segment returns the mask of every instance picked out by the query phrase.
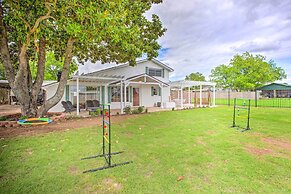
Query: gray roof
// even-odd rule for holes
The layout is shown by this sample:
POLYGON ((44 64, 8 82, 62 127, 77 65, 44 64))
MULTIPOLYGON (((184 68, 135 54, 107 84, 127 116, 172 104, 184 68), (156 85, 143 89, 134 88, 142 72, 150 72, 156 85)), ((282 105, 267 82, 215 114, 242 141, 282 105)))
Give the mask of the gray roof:
MULTIPOLYGON (((85 76, 90 76, 90 75, 98 73, 99 74, 100 72, 100 74, 104 73, 109 70, 112 70, 121 68, 129 66, 129 63, 123 63, 125 64, 115 65, 115 66, 102 69, 88 73, 84 74, 81 74, 85 76)), ((158 60, 153 58, 153 59, 150 60, 151 61, 162 67, 163 67, 171 72, 175 70, 174 69, 163 63, 158 60)), ((143 63, 147 61, 150 61, 147 59, 142 59, 144 60, 140 60, 136 62, 137 64, 137 65, 141 63, 143 63)))

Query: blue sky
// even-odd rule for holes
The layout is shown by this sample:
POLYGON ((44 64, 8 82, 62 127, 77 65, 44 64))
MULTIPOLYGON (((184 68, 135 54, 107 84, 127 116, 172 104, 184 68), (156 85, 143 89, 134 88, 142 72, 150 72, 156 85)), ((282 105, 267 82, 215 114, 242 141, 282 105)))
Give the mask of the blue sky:
POLYGON ((171 79, 182 79, 190 72, 200 71, 208 77, 212 68, 223 63, 227 64, 233 55, 248 51, 254 54, 260 54, 264 55, 269 59, 274 59, 278 66, 283 67, 288 75, 288 80, 282 80, 291 83, 291 0, 218 0, 179 0, 178 2, 173 0, 164 0, 164 3, 153 6, 148 15, 154 13, 158 15, 167 29, 165 36, 160 39, 159 42, 163 48, 160 53, 159 59, 173 67, 176 71, 172 75, 171 79))
MULTIPOLYGON (((154 5, 150 11, 145 14, 149 17, 153 13, 159 16, 163 24, 167 29, 165 35, 158 40, 162 48, 159 53, 158 59, 167 64, 175 69, 171 76, 171 80, 175 80, 184 79, 187 74, 198 71, 204 74, 207 78, 214 67, 223 64, 227 64, 233 55, 242 53, 248 51, 254 54, 260 54, 264 55, 269 59, 274 59, 278 66, 283 67, 288 75, 287 79, 282 81, 291 83, 291 0, 206 0, 181 0, 177 1, 171 0, 164 0, 163 4, 154 5)), ((84 70, 99 68, 99 66, 87 66, 80 68, 84 70)))

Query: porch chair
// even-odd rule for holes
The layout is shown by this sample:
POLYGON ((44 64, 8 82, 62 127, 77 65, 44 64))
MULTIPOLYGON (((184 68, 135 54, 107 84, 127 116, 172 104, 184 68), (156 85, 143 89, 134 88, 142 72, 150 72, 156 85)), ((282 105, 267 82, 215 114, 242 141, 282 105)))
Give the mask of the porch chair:
MULTIPOLYGON (((77 109, 77 107, 73 105, 71 101, 66 101, 68 106, 71 111, 76 111, 77 109)), ((79 110, 80 112, 80 107, 79 110)))
MULTIPOLYGON (((66 101, 63 101, 61 103, 63 105, 63 107, 65 110, 64 112, 68 112, 70 113, 75 110, 70 107, 66 101)), ((76 109, 75 109, 76 110, 76 109)))
POLYGON ((85 105, 86 110, 92 111, 96 111, 99 107, 100 108, 99 106, 94 106, 93 101, 91 100, 86 100, 85 105))
POLYGON ((100 102, 97 100, 92 100, 94 107, 100 107, 100 102))

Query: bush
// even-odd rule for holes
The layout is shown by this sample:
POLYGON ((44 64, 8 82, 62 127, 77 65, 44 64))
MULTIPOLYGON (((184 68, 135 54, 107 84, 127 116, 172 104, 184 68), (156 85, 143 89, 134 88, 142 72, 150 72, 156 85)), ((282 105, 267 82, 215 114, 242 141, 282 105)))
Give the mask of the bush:
POLYGON ((131 107, 129 106, 127 106, 123 109, 126 114, 130 114, 131 112, 131 107))
POLYGON ((130 112, 133 114, 140 114, 140 111, 137 109, 135 109, 130 112))
POLYGON ((140 112, 138 113, 142 113, 144 111, 144 107, 143 106, 139 106, 137 110, 140 112))
POLYGON ((2 116, 0 117, 0 121, 4 121, 8 119, 6 118, 8 117, 2 116))
POLYGON ((96 109, 95 114, 97 115, 101 115, 101 109, 96 109))
POLYGON ((22 116, 18 119, 21 120, 23 120, 29 118, 26 116, 22 116))

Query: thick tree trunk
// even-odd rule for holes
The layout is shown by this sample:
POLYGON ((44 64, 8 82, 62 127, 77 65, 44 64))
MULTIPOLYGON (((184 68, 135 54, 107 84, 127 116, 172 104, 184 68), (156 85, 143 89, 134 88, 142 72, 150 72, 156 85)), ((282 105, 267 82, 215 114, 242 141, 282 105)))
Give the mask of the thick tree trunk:
MULTIPOLYGON (((27 32, 26 41, 22 43, 19 49, 19 65, 17 73, 14 70, 10 56, 8 45, 8 40, 7 29, 4 22, 3 5, 4 4, 0 3, 0 56, 5 68, 5 74, 11 88, 14 94, 19 102, 21 106, 21 111, 22 115, 31 116, 36 116, 38 112, 37 101, 38 95, 41 89, 44 77, 45 59, 45 40, 42 36, 39 41, 38 64, 38 70, 36 79, 32 84, 32 79, 30 70, 29 65, 29 60, 27 57, 27 50, 29 47, 31 40, 31 35, 37 32, 40 22, 46 19, 53 18, 50 15, 51 11, 49 7, 47 14, 38 18, 32 28, 27 32)), ((70 51, 67 55, 71 57, 67 59, 70 65, 72 52, 70 51)), ((67 76, 64 76, 64 79, 67 79, 67 76)), ((72 50, 72 44, 70 49, 72 50)), ((66 71, 66 68, 63 69, 66 71)), ((69 42, 72 40, 71 38, 69 42)))
POLYGON ((38 116, 41 116, 47 113, 49 109, 56 105, 62 98, 64 93, 65 86, 67 82, 69 72, 70 64, 72 60, 72 55, 74 40, 73 38, 69 38, 67 42, 66 50, 65 55, 64 65, 62 71, 62 73, 57 90, 54 96, 47 100, 38 110, 38 116))
POLYGON ((14 70, 12 65, 8 47, 7 32, 6 28, 3 21, 3 8, 1 2, 0 4, 0 55, 5 68, 5 75, 11 87, 12 86, 13 86, 15 75, 14 70))

